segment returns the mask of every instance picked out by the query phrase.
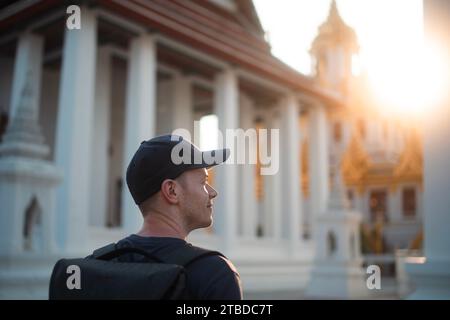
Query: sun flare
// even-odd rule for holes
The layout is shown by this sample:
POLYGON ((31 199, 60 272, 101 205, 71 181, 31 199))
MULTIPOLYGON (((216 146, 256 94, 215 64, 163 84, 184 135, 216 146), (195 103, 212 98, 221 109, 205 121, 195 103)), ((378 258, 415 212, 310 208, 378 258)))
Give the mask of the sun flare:
POLYGON ((437 50, 433 50, 430 46, 421 46, 416 48, 409 48, 408 53, 402 52, 391 54, 388 59, 380 59, 372 61, 367 67, 371 87, 384 112, 396 113, 402 115, 420 115, 431 107, 443 95, 444 91, 443 67, 437 50))

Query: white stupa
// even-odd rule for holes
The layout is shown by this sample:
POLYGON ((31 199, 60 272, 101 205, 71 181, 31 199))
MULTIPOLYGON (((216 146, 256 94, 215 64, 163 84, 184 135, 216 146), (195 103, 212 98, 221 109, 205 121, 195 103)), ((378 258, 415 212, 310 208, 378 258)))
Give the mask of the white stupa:
POLYGON ((310 298, 333 298, 342 299, 363 298, 368 295, 368 290, 366 286, 366 276, 362 266, 362 257, 360 251, 360 240, 359 227, 361 219, 361 214, 351 209, 346 195, 342 180, 340 165, 338 164, 335 171, 333 184, 326 212, 318 215, 316 223, 317 229, 314 233, 315 237, 316 255, 311 274, 311 278, 306 291, 306 296, 310 298))
POLYGON ((0 201, 1 205, 0 218, 0 300, 4 293, 9 298, 14 298, 17 291, 17 298, 23 299, 30 297, 37 298, 35 292, 46 292, 43 287, 47 287, 50 274, 49 267, 54 259, 56 249, 54 236, 55 232, 55 190, 61 175, 51 161, 45 159, 50 149, 45 145, 38 121, 38 110, 34 109, 32 101, 36 98, 31 89, 31 75, 29 71, 17 110, 9 124, 0 147, 0 201))

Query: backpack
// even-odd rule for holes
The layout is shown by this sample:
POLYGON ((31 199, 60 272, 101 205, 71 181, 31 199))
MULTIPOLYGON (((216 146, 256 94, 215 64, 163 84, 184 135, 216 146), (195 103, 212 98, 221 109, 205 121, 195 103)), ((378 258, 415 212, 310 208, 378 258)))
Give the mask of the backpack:
POLYGON ((170 300, 191 299, 186 280, 186 266, 203 257, 214 255, 223 255, 216 251, 212 251, 190 245, 184 246, 163 257, 158 258, 141 249, 134 247, 127 247, 117 248, 116 244, 112 243, 94 251, 92 256, 86 258, 66 259, 61 259, 55 264, 51 277, 49 289, 49 300, 68 300, 79 299, 84 300, 109 299, 127 299, 170 300), (141 262, 121 262, 116 259, 125 254, 137 254, 145 257, 147 261, 141 262))

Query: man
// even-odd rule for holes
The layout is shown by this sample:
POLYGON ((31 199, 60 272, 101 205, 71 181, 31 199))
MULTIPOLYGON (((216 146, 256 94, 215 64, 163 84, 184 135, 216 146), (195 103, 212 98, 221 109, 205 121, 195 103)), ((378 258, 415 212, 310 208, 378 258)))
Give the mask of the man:
MULTIPOLYGON (((229 150, 225 149, 206 152, 202 152, 194 145, 178 136, 164 135, 142 142, 128 166, 126 177, 127 185, 134 200, 143 215, 144 221, 140 231, 125 238, 117 243, 117 247, 132 246, 145 250, 153 256, 162 257, 181 248, 188 250, 191 245, 186 242, 186 238, 192 230, 208 227, 212 224, 213 200, 219 194, 208 183, 208 173, 207 169, 226 160, 229 155, 229 150), (214 158, 214 162, 204 160, 214 158), (180 156, 183 160, 180 164, 180 156)), ((242 292, 240 279, 237 270, 228 259, 220 255, 209 255, 196 260, 186 266, 187 276, 187 287, 193 299, 242 299, 242 292)))

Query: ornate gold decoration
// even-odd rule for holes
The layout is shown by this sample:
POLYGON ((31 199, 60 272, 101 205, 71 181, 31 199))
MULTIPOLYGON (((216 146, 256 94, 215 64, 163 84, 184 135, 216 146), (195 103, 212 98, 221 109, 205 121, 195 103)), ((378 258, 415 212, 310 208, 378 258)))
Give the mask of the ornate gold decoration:
POLYGON ((359 192, 363 192, 364 188, 364 179, 368 172, 370 164, 369 158, 366 152, 363 147, 358 135, 354 133, 346 150, 343 156, 341 167, 342 172, 345 183, 347 186, 352 185, 357 186, 359 192))
POLYGON ((400 156, 398 164, 395 168, 393 173, 394 179, 394 183, 407 182, 422 182, 423 170, 423 163, 422 144, 421 139, 417 130, 411 130, 407 138, 405 148, 400 156))

